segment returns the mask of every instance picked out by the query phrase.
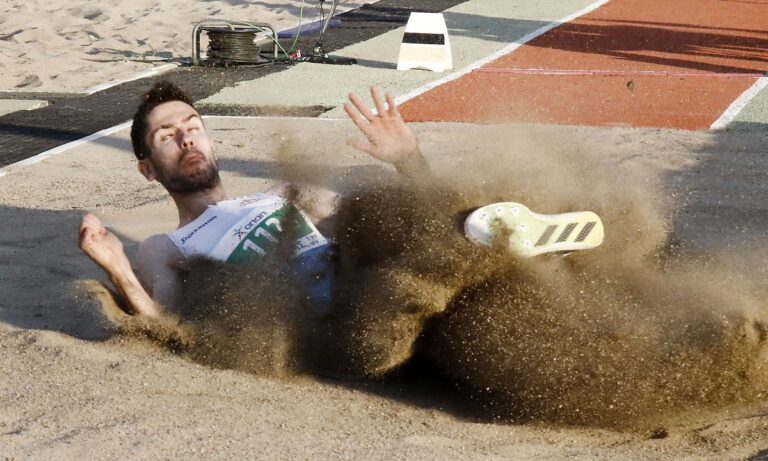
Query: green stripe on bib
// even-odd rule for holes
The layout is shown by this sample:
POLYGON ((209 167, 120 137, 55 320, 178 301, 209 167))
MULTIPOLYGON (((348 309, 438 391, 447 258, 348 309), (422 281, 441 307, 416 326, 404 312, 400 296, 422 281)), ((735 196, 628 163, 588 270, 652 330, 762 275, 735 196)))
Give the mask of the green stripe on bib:
POLYGON ((312 234, 313 230, 299 210, 294 206, 290 204, 277 210, 260 221, 257 225, 253 227, 235 248, 226 260, 227 263, 243 264, 267 255, 275 250, 278 245, 280 235, 287 231, 297 241, 312 234))

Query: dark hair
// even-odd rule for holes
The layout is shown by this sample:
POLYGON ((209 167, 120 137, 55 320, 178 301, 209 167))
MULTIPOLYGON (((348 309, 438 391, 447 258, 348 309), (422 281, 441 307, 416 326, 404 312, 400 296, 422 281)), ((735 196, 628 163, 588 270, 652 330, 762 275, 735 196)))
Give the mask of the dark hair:
POLYGON ((131 131, 131 140, 134 153, 139 160, 150 157, 150 149, 146 141, 146 137, 148 128, 148 115, 154 108, 163 103, 173 101, 180 101, 194 107, 192 100, 182 89, 175 84, 166 80, 157 83, 147 92, 142 97, 142 101, 138 108, 133 120, 131 131))

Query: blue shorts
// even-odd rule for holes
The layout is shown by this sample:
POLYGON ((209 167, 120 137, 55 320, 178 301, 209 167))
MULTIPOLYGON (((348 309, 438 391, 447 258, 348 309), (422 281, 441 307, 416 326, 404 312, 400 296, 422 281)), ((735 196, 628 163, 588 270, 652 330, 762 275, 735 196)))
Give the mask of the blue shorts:
POLYGON ((328 243, 324 245, 305 252, 296 257, 292 266, 292 275, 304 292, 314 311, 320 315, 325 315, 331 312, 333 306, 336 252, 333 244, 328 243))

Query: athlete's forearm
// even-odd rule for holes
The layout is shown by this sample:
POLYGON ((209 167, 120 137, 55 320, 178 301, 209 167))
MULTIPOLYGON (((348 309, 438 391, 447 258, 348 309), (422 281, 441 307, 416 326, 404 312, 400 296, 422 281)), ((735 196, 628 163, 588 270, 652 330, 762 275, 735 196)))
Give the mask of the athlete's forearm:
POLYGON ((394 163, 396 170, 402 175, 415 182, 419 182, 427 179, 431 177, 431 172, 428 163, 417 146, 416 150, 399 162, 394 163))
POLYGON ((135 273, 128 263, 106 270, 112 282, 123 297, 133 314, 143 315, 156 318, 162 316, 162 311, 158 304, 151 298, 139 281, 135 273))

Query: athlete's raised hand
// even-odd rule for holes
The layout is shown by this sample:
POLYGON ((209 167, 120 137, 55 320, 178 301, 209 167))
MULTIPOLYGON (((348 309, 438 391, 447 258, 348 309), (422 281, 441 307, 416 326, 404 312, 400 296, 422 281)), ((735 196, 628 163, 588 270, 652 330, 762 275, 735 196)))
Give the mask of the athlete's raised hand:
POLYGON ((344 109, 352 121, 365 136, 366 140, 356 139, 348 139, 347 144, 385 162, 395 164, 401 163, 418 152, 418 144, 415 136, 402 118, 392 95, 387 92, 386 97, 386 107, 380 90, 376 86, 371 86, 371 93, 378 113, 374 114, 356 94, 350 93, 348 102, 344 104, 344 109))

